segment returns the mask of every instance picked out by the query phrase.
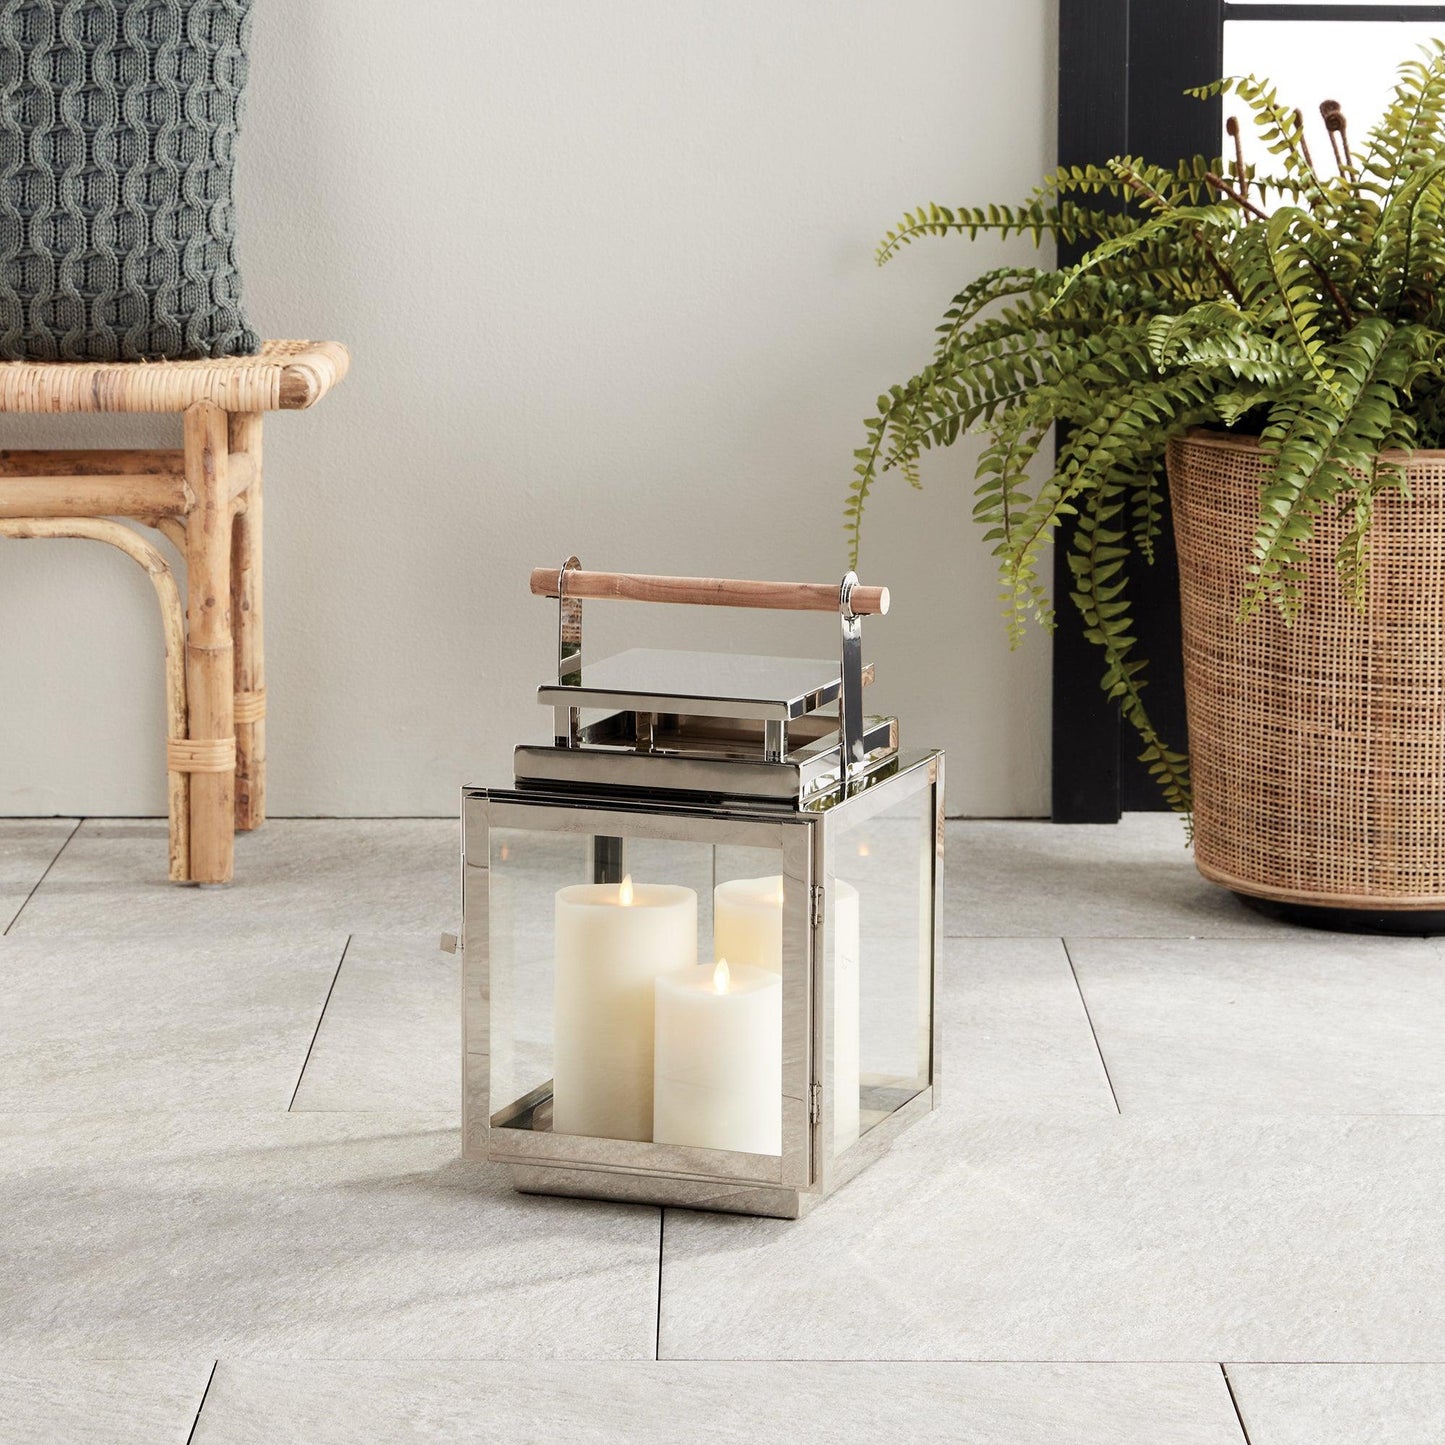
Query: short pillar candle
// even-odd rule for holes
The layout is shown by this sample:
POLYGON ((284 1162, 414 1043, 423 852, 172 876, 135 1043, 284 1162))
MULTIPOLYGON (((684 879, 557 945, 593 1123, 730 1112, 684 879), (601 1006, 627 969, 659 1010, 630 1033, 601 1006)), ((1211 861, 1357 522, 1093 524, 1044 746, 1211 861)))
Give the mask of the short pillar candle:
POLYGON ((714 967, 697 967, 659 977, 655 983, 655 1019, 654 1138, 661 1143, 770 1155, 781 1155, 782 1079, 782 994, 780 973, 719 960, 714 967))
POLYGON ((556 965, 554 1003, 553 1132, 586 1136, 648 1141, 653 1137, 654 982, 660 975, 697 962, 697 895, 693 889, 675 885, 633 884, 629 876, 619 884, 583 884, 561 888, 555 898, 556 965))

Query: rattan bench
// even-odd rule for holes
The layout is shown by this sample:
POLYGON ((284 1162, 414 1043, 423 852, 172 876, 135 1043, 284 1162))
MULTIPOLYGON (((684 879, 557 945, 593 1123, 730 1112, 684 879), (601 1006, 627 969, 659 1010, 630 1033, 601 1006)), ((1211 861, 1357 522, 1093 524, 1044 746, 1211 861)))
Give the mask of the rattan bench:
POLYGON ((265 699, 262 590, 262 413, 311 407, 346 374, 349 353, 335 342, 272 341, 255 356, 178 362, 0 362, 0 413, 178 413, 184 421, 181 450, 0 451, 0 538, 81 537, 122 549, 148 572, 160 602, 166 654, 168 795, 171 879, 201 883, 227 883, 233 875, 234 831, 257 828, 265 816, 265 699), (114 518, 131 518, 169 538, 185 562, 186 607, 167 559, 155 542, 114 518))

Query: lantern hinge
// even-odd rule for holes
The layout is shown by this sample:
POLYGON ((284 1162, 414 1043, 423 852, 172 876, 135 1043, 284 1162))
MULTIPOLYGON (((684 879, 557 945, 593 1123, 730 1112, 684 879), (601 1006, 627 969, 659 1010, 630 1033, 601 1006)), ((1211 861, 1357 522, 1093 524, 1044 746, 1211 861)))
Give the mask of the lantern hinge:
POLYGON ((809 1117, 810 1123, 815 1124, 821 1120, 821 1102, 822 1094, 821 1083, 814 1082, 810 1085, 809 1096, 809 1117))
POLYGON ((819 884, 812 884, 810 888, 810 914, 811 924, 815 927, 822 924, 824 916, 824 887, 819 884))

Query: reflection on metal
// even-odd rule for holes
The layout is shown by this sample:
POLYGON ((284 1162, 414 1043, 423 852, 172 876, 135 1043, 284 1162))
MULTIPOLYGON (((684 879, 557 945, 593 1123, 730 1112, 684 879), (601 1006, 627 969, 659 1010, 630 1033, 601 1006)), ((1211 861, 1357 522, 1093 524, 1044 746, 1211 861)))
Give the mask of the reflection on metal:
POLYGON ((558 703, 600 709, 644 710, 714 718, 794 720, 832 704, 839 695, 841 686, 838 663, 825 660, 784 658, 666 649, 633 649, 586 664, 584 669, 539 687, 538 698, 545 706, 558 703))
POLYGON ((597 835, 592 840, 591 882, 601 884, 620 884, 625 876, 625 846, 623 838, 597 835))
MULTIPOLYGON (((580 598, 569 598, 566 594, 566 576, 569 571, 581 569, 579 558, 573 554, 560 567, 558 581, 558 663, 557 674, 559 686, 575 686, 580 682, 582 666, 582 603, 580 598)), ((555 740, 558 747, 576 746, 580 715, 578 703, 560 701, 555 708, 555 740)))
POLYGON ((861 618, 852 611, 851 597, 858 580, 854 572, 848 571, 840 585, 839 602, 842 636, 841 671, 841 691, 839 700, 841 771, 845 779, 866 762, 862 706, 862 682, 861 618))
POLYGON ((764 761, 768 763, 778 763, 782 761, 786 750, 787 742, 786 721, 779 719, 765 719, 764 724, 764 761))

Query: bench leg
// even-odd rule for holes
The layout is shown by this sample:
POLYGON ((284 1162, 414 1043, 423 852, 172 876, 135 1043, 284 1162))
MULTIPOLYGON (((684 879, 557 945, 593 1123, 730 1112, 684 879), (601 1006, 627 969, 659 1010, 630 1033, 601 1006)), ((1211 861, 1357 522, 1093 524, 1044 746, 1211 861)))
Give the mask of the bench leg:
POLYGON ((244 509, 235 516, 232 547, 231 574, 232 617, 235 648, 235 733, 236 737, 235 828, 244 831, 258 827, 265 819, 265 773, 266 751, 263 587, 262 413, 233 413, 229 419, 229 447, 231 456, 248 455, 253 463, 253 479, 243 497, 244 509))
POLYGON ((188 737, 190 741, 190 875, 196 883, 227 883, 233 877, 235 749, 234 708, 234 663, 231 616, 232 515, 228 479, 228 430, 226 413, 212 402, 202 401, 189 406, 183 418, 186 481, 195 500, 186 520, 188 737))

